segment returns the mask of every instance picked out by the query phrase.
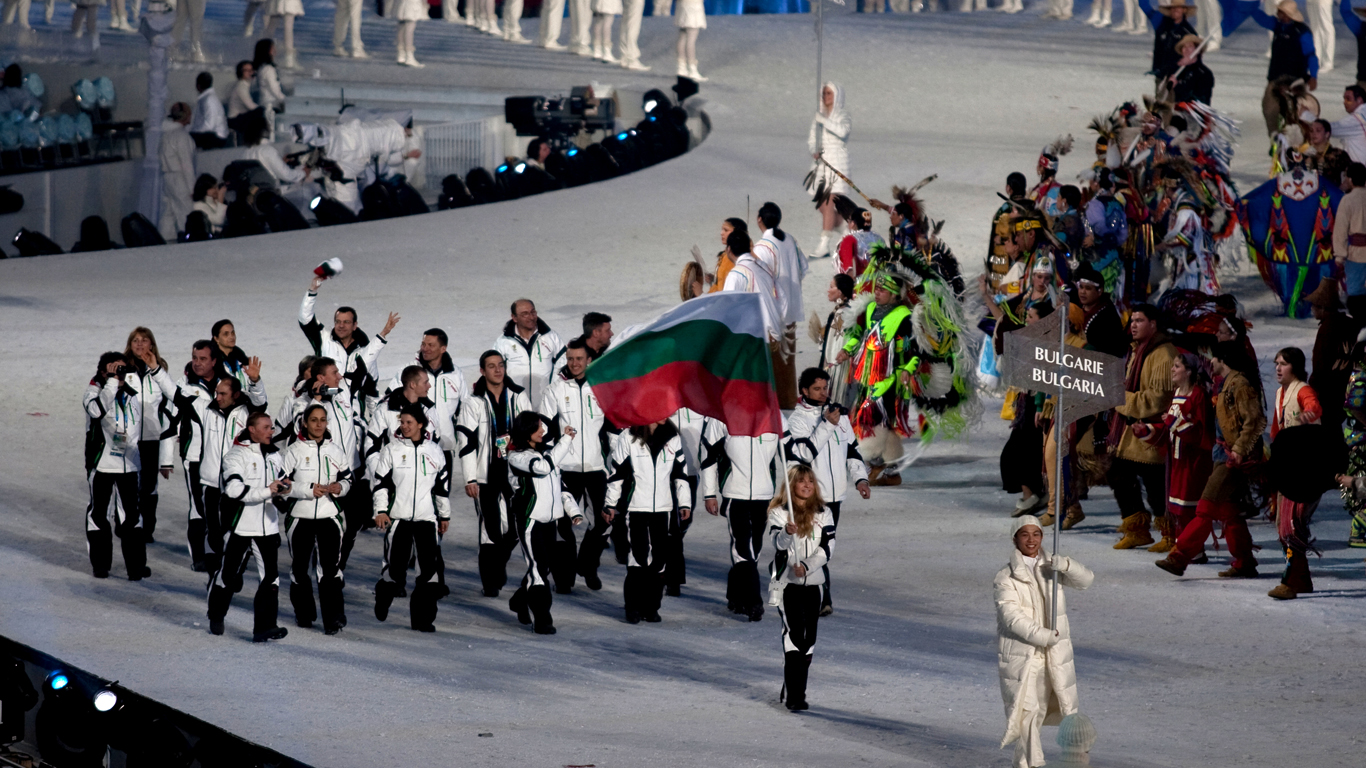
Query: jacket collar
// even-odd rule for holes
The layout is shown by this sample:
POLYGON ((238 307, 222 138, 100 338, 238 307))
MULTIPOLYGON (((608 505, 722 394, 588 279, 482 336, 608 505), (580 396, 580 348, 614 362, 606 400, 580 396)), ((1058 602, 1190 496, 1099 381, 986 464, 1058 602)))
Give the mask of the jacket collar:
POLYGON ((342 344, 334 329, 331 332, 331 338, 348 353, 369 344, 369 336, 362 330, 358 328, 352 334, 351 341, 349 345, 342 344))
POLYGON ((575 384, 581 387, 586 384, 586 377, 582 379, 575 378, 569 371, 567 365, 561 367, 558 373, 561 379, 569 383, 575 384))
POLYGON ((434 370, 430 368, 426 362, 421 358, 420 353, 417 357, 417 364, 430 373, 436 375, 452 373, 456 369, 448 352, 443 352, 439 369, 434 370))
MULTIPOLYGON (((473 394, 477 397, 491 397, 486 382, 485 377, 481 376, 473 386, 473 394)), ((504 389, 509 395, 515 395, 522 392, 524 389, 508 378, 505 378, 503 383, 504 389)))
MULTIPOLYGON (((404 395, 402 389, 396 389, 387 398, 386 403, 388 410, 397 412, 402 410, 410 404, 404 395)), ((420 405, 425 409, 429 409, 435 406, 435 403, 427 397, 422 397, 417 400, 415 404, 420 405)))
POLYGON ((539 336, 550 332, 550 328, 542 319, 538 318, 537 323, 537 329, 529 341, 524 341, 517 332, 514 320, 508 320, 504 327, 503 332, 504 337, 511 338, 524 346, 528 346, 533 343, 539 336))
MULTIPOLYGON (((1018 549, 1012 548, 1008 566, 1014 579, 1031 584, 1038 583, 1035 578, 1033 570, 1025 561, 1024 556, 1018 549)), ((1050 562, 1051 558, 1046 550, 1041 547, 1038 558, 1041 565, 1050 562)))

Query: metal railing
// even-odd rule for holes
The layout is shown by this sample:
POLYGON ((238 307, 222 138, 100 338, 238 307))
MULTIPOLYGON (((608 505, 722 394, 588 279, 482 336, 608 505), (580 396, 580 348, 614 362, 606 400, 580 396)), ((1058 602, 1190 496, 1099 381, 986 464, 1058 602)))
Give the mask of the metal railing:
POLYGON ((429 125, 424 127, 424 146, 423 157, 426 162, 426 185, 429 190, 440 191, 442 179, 452 173, 464 178, 472 168, 483 167, 492 172, 504 159, 503 139, 505 120, 499 115, 475 120, 429 125))

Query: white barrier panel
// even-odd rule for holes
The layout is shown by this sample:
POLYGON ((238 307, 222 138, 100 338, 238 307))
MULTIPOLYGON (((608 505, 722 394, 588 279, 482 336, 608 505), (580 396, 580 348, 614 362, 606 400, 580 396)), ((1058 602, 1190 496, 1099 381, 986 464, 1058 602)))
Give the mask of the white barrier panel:
POLYGON ((499 115, 474 120, 430 125, 424 127, 424 152, 426 184, 431 191, 440 191, 442 179, 451 174, 457 174, 463 179, 472 168, 483 167, 492 174, 505 157, 504 146, 505 120, 499 115))

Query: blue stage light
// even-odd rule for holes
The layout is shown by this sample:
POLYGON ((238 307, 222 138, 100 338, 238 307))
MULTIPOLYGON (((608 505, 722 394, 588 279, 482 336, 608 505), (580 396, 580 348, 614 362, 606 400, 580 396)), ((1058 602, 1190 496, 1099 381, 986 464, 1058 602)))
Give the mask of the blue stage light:
POLYGON ((55 672, 48 676, 48 686, 54 691, 59 691, 65 688, 70 682, 68 676, 61 672, 55 672))

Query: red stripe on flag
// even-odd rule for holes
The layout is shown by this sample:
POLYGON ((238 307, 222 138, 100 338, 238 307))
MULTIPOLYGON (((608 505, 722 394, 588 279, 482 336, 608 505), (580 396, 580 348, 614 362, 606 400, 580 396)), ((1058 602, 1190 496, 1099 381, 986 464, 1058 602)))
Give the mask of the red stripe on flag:
POLYGON ((723 379, 710 372, 698 362, 679 361, 664 365, 643 376, 593 385, 593 390, 606 416, 616 425, 623 428, 653 423, 666 419, 683 407, 723 421, 732 435, 753 436, 769 433, 781 433, 781 418, 775 391, 765 383, 723 379))

